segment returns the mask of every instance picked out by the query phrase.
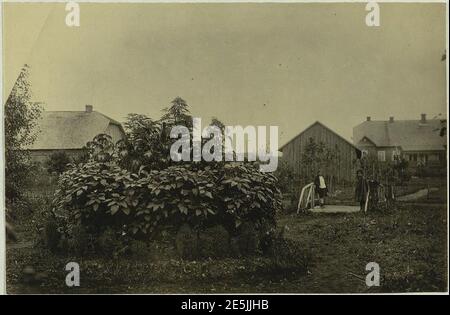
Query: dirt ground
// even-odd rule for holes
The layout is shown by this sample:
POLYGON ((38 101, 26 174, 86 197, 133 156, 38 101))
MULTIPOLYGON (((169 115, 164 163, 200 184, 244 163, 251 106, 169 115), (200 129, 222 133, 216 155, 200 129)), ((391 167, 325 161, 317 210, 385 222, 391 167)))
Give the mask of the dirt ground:
POLYGON ((24 236, 20 243, 7 247, 7 288, 9 293, 29 293, 33 292, 48 293, 207 293, 250 292, 324 293, 377 292, 433 292, 446 290, 447 276, 447 211, 445 205, 406 205, 388 213, 317 214, 289 215, 280 215, 278 222, 280 227, 285 226, 285 236, 299 241, 311 257, 306 275, 294 275, 285 276, 255 272, 255 261, 241 259, 209 260, 201 262, 164 261, 147 261, 128 259, 115 262, 105 259, 86 259, 80 263, 82 270, 82 284, 80 288, 67 288, 64 283, 66 272, 63 267, 72 258, 55 256, 34 244, 30 234, 23 230, 19 233, 24 236), (366 265, 369 261, 378 263, 381 271, 381 286, 368 288, 365 283, 366 265), (25 265, 32 265, 36 271, 44 274, 44 280, 34 283, 24 282, 22 272, 25 265), (129 280, 123 280, 125 272, 129 280), (87 266, 83 274, 83 266, 87 266))

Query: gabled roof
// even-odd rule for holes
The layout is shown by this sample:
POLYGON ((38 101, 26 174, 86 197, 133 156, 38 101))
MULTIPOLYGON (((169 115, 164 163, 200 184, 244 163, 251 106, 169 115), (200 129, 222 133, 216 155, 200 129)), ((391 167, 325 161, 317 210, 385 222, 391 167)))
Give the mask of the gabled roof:
POLYGON ((371 146, 372 145, 376 146, 376 145, 369 137, 365 136, 359 140, 357 144, 358 145, 359 145, 363 142, 367 143, 368 142, 369 142, 371 146))
POLYGON ((316 125, 320 125, 322 127, 326 129, 344 141, 357 150, 360 151, 356 146, 343 137, 337 133, 320 122, 318 121, 316 121, 298 134, 279 148, 279 152, 280 151, 287 145, 294 140, 299 137, 304 133, 311 128, 316 125))
POLYGON ((117 121, 95 111, 90 112, 82 111, 44 111, 41 116, 38 122, 39 133, 35 142, 28 149, 32 150, 59 149, 78 149, 83 147, 97 135, 105 132, 110 124, 117 125, 123 131, 121 124, 117 121))
POLYGON ((388 121, 366 121, 353 128, 353 138, 356 144, 357 144, 365 137, 371 140, 377 147, 400 147, 404 150, 445 150, 445 146, 447 141, 447 137, 441 137, 439 133, 441 126, 441 120, 437 119, 428 120, 424 123, 419 120, 397 120, 392 122, 388 121))

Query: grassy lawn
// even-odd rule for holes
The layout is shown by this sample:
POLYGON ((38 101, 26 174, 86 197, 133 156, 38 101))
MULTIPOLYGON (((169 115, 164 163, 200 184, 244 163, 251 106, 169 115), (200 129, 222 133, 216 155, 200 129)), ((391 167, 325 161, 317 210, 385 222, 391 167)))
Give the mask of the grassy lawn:
POLYGON ((444 291, 446 287, 447 267, 446 253, 447 243, 446 229, 447 223, 447 214, 446 207, 420 207, 412 205, 398 207, 396 211, 387 214, 373 213, 366 216, 360 213, 344 215, 313 215, 284 217, 280 219, 279 224, 286 224, 289 228, 286 236, 299 240, 310 249, 312 258, 310 273, 303 285, 297 289, 301 292, 387 292, 444 291), (367 288, 364 281, 366 273, 365 268, 366 264, 373 261, 380 265, 382 280, 380 288, 367 288))
POLYGON ((203 293, 240 292, 280 292, 301 293, 324 292, 392 292, 445 291, 447 280, 446 240, 447 212, 445 206, 422 206, 406 205, 390 213, 381 213, 337 215, 324 214, 306 215, 279 215, 279 226, 287 226, 286 237, 299 241, 311 256, 307 274, 278 274, 265 268, 265 258, 260 257, 236 259, 210 260, 186 262, 168 257, 148 256, 113 259, 94 257, 77 258, 54 255, 34 243, 34 237, 27 225, 18 228, 21 239, 20 243, 7 247, 7 287, 9 293, 28 293, 32 292, 51 293, 179 293, 194 292, 203 293), (65 286, 65 264, 70 261, 79 261, 81 270, 81 288, 69 288, 65 286), (381 270, 381 286, 369 288, 365 286, 366 264, 373 261, 379 263, 381 270), (31 283, 23 280, 22 269, 29 264, 37 271, 45 274, 39 283, 31 283))

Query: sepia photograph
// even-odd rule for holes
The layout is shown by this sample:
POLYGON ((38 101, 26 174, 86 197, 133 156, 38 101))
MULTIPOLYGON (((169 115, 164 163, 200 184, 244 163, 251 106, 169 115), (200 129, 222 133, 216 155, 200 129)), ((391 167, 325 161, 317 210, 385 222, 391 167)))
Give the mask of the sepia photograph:
POLYGON ((5 294, 188 294, 172 307, 179 310, 275 310, 274 303, 257 295, 314 294, 448 294, 448 62, 447 57, 448 3, 444 1, 401 2, 381 1, 334 2, 309 1, 261 2, 159 2, 131 1, 91 2, 83 1, 49 2, 1 1, 2 172, 1 176, 2 276, 5 294), (227 300, 217 300, 220 294, 231 294, 227 300))

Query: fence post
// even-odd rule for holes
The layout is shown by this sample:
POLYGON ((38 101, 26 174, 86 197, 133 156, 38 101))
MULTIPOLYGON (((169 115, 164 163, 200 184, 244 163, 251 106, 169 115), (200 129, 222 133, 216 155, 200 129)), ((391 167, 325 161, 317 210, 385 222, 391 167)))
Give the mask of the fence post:
POLYGON ((369 188, 367 193, 365 205, 364 210, 365 214, 367 212, 369 200, 370 190, 370 188, 369 188))

